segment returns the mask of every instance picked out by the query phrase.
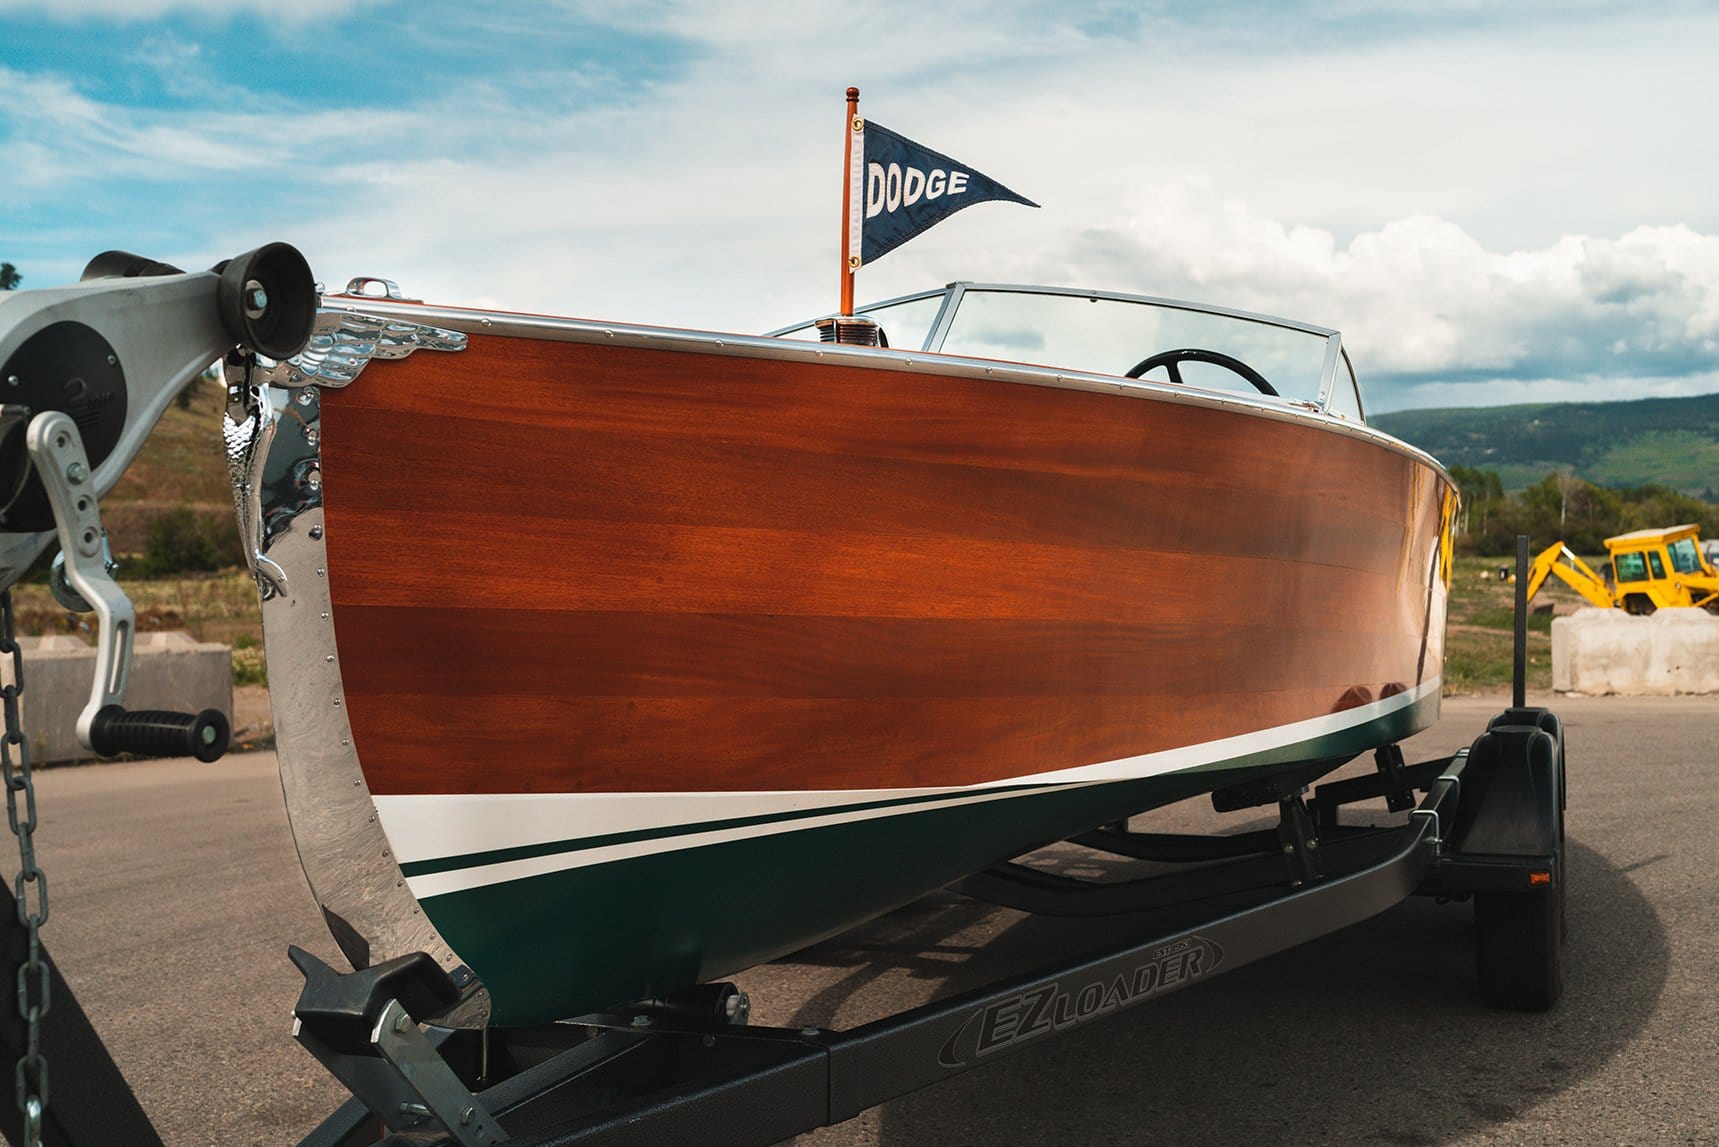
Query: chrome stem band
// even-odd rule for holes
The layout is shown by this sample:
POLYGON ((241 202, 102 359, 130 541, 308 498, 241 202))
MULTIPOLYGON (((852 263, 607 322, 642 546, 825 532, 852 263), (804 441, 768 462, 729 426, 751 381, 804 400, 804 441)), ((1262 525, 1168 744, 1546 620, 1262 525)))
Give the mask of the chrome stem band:
POLYGON ((436 1022, 455 1027, 482 1027, 491 1009, 487 991, 435 929, 407 885, 366 785, 346 710, 328 584, 320 450, 320 388, 347 386, 375 359, 399 359, 419 349, 461 351, 467 337, 454 331, 325 308, 319 313, 311 343, 298 357, 277 363, 246 358, 228 363, 229 405, 223 434, 240 526, 260 597, 279 765, 290 821, 302 866, 335 940, 355 967, 365 967, 415 951, 429 952, 463 990, 462 999, 436 1022))

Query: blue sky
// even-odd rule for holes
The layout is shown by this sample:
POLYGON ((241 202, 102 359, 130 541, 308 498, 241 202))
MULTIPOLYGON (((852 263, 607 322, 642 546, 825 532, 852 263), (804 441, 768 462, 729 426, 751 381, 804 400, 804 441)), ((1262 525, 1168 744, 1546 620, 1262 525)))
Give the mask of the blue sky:
POLYGON ((1342 328, 1376 408, 1719 391, 1719 154, 1704 123, 1719 105, 1719 9, 1707 4, 1515 3, 905 3, 848 4, 679 2, 466 5, 398 0, 0 0, 0 254, 36 286, 71 280, 92 253, 118 246, 191 267, 276 238, 297 243, 330 285, 357 274, 386 275, 430 300, 754 332, 831 308, 835 298, 843 88, 860 85, 865 115, 970 163, 1044 205, 1038 212, 998 205, 967 210, 861 273, 861 298, 882 297, 963 277, 1142 290, 1277 313, 1342 328))

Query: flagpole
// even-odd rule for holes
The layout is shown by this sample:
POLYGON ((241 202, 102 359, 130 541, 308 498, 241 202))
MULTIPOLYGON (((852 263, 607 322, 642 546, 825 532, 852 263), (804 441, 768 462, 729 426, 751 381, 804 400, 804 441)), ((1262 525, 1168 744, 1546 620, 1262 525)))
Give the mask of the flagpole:
POLYGON ((844 148, 841 259, 840 314, 847 317, 853 314, 854 282, 854 269, 850 262, 850 228, 852 197, 856 192, 852 177, 852 155, 859 94, 857 86, 846 89, 846 111, 844 131, 844 148))

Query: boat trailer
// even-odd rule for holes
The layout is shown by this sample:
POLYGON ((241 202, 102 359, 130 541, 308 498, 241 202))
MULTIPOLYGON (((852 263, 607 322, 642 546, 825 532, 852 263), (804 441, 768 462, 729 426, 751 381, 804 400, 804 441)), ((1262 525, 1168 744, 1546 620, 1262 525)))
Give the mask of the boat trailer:
MULTIPOLYGON (((1525 705, 1527 539, 1519 539, 1514 700, 1466 750, 1411 766, 1394 745, 1377 750, 1373 774, 1306 787, 1343 761, 1315 762, 1303 774, 1214 793, 1219 811, 1278 804, 1278 827, 1217 837, 1133 832, 1119 823, 1078 835, 1072 843, 1112 856, 1157 862, 1168 870, 1122 882, 1090 883, 1011 862, 960 881, 956 891, 1027 911, 1076 916, 1125 915, 1177 907, 1182 924, 1124 940, 1105 953, 1026 973, 846 1030, 750 1026, 748 998, 732 984, 703 985, 679 996, 545 1026, 454 1031, 431 1022, 459 993, 446 972, 424 952, 343 974, 295 947, 290 953, 306 980, 295 1010, 294 1037, 355 1095, 302 1142, 305 1147, 625 1144, 770 1143, 848 1119, 876 1105, 1356 923, 1416 894, 1474 903, 1479 990, 1500 1007, 1544 1011, 1559 999, 1564 928, 1564 738, 1555 714, 1525 705), (1343 821, 1347 806, 1380 798, 1406 821, 1381 829, 1343 821), (1185 923, 1188 905, 1208 906, 1198 923, 1185 923)), ((4 982, 18 985, 19 1014, 0 1021, 0 1053, 17 1065, 18 1105, 0 1103, 0 1130, 12 1143, 155 1144, 161 1141, 35 934, 47 911, 41 888, 38 912, 0 913, 4 982), (33 1109, 40 1127, 25 1129, 26 1096, 48 1098, 48 1061, 56 1064, 51 1103, 33 1109)), ((201 319, 210 346, 239 342, 272 351, 280 320, 267 298, 293 298, 287 325, 302 326, 306 307, 273 249, 261 249, 180 290, 190 310, 216 294, 220 310, 201 319)), ((85 724, 117 746, 203 752, 226 737, 199 714, 126 714, 98 683, 85 724)), ((58 519, 71 582, 98 608, 110 583, 93 532, 68 532, 95 504, 50 481, 30 526, 28 562, 58 519)), ((86 458, 73 420, 7 409, 17 422, 33 417, 29 454, 39 463, 57 449, 110 486, 125 462, 86 458)), ((14 830, 35 825, 26 761, 20 784, 7 764, 14 830)), ((213 356, 197 349, 166 372, 183 382, 213 356)), ((144 280, 161 270, 128 257, 114 275, 144 280)), ((0 627, 0 653, 15 653, 8 610, 0 627)), ((85 289, 120 310, 125 296, 100 286, 85 289)))
MULTIPOLYGON (((1499 1007, 1544 1011, 1562 992, 1565 791, 1563 729, 1552 711, 1523 705, 1524 611, 1519 615, 1515 699, 1469 747, 1447 757, 1406 765, 1396 745, 1377 750, 1375 773, 1278 793, 1278 828, 1216 836, 1131 832, 1118 824, 1080 835, 1072 842, 1110 855, 1163 862, 1169 871, 1128 881, 1093 884, 1011 862, 967 879, 955 890, 1028 911, 1092 917, 1214 902, 1229 907, 1199 922, 1130 939, 1101 954, 1027 973, 849 1029, 749 1026, 749 1000, 731 984, 704 985, 682 996, 539 1027, 456 1031, 421 1022, 457 996, 457 988, 435 961, 420 953, 344 975, 296 947, 290 953, 306 980, 295 1010, 294 1036, 355 1094, 301 1143, 301 1147, 570 1147, 575 1144, 771 1143, 852 1118, 869 1108, 1367 919, 1414 894, 1473 903, 1480 994, 1499 1007), (1380 798, 1407 821, 1391 828, 1344 824, 1345 807, 1380 798)), ((54 1006, 43 1040, 56 1062, 79 1067, 58 1077, 43 1142, 75 1145, 161 1142, 56 972, 54 1006)), ((9 968, 21 962, 23 929, 6 913, 4 944, 9 968)), ((0 1031, 5 1054, 23 1050, 19 1024, 0 1031)), ((18 1115, 0 1105, 0 1129, 18 1143, 18 1115)))
POLYGON ((1093 884, 1012 864, 964 881, 956 889, 1027 910, 1072 915, 1111 914, 1252 895, 1254 902, 1189 926, 1128 941, 1103 954, 1026 974, 845 1030, 747 1026, 745 997, 730 985, 707 985, 694 996, 534 1029, 457 1033, 415 1025, 386 988, 359 989, 398 974, 418 986, 442 973, 427 958, 412 969, 377 969, 340 976, 313 964, 297 1009, 299 1039, 344 1080, 376 1079, 376 1063, 429 1062, 451 1099, 437 1104, 409 1066, 389 1072, 382 1095, 361 1091, 300 1147, 350 1147, 377 1142, 378 1112, 411 1110, 380 1143, 568 1147, 575 1144, 772 1143, 830 1124, 1062 1033, 1131 1009, 1371 917, 1415 894, 1474 902, 1479 989, 1499 1007, 1544 1011, 1561 993, 1563 748, 1560 721, 1548 710, 1515 705, 1499 714, 1472 746, 1449 757, 1405 766, 1394 746, 1380 750, 1378 773, 1319 786, 1309 802, 1291 795, 1281 828, 1226 837, 1145 834, 1110 827, 1075 839, 1085 846, 1129 857, 1186 859, 1197 867, 1120 883, 1093 884), (1384 829, 1350 827, 1339 819, 1345 805, 1381 797, 1395 807, 1412 804, 1405 825, 1384 829), (432 1042, 444 1053, 432 1062, 425 1055, 432 1042))

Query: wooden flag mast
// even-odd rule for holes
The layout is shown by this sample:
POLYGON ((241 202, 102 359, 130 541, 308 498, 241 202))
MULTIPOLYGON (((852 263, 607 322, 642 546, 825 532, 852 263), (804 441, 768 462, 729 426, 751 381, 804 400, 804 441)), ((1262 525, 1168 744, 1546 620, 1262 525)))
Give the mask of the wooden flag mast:
POLYGON ((857 112, 859 93, 857 86, 846 89, 846 116, 843 187, 841 258, 840 314, 845 317, 853 315, 854 283, 854 270, 858 260, 850 255, 853 197, 860 192, 854 187, 853 170, 854 135, 863 127, 857 112))

